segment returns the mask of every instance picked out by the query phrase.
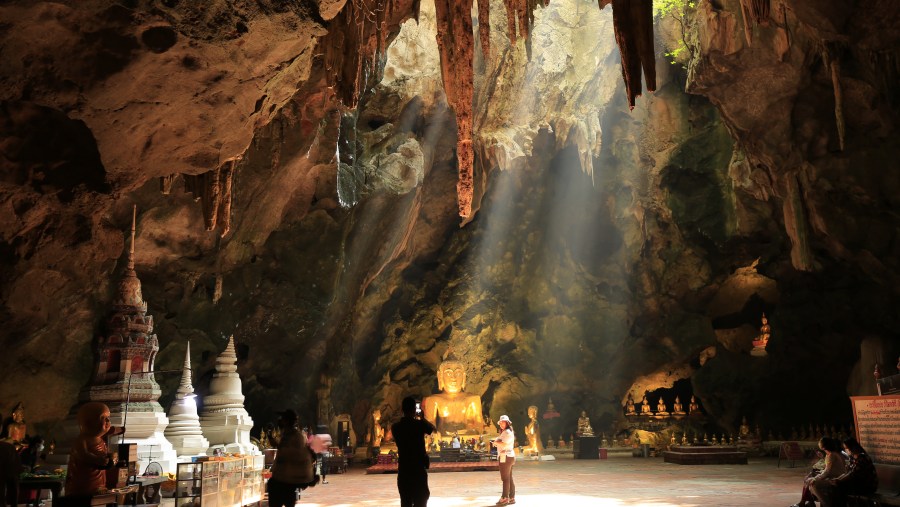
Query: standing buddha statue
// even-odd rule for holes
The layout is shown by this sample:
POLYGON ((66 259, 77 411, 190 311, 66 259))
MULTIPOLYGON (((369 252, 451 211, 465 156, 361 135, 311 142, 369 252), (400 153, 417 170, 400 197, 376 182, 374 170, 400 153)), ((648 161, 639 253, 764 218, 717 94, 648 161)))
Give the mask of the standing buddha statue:
POLYGON ((537 419, 537 415, 538 407, 533 405, 528 407, 527 412, 529 418, 529 422, 525 428, 525 432, 528 442, 528 447, 525 452, 526 454, 539 455, 543 452, 543 447, 540 434, 540 428, 537 419))

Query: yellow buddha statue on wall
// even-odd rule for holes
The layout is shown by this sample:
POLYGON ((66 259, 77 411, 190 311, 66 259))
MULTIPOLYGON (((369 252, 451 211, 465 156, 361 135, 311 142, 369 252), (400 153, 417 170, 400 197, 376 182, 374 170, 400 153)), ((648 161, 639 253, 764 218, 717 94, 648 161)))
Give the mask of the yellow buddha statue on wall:
POLYGON ((440 365, 437 372, 438 378, 438 386, 442 393, 431 395, 425 398, 422 403, 423 416, 428 420, 434 422, 438 432, 445 436, 452 433, 475 435, 483 432, 482 405, 479 395, 465 394, 466 375, 464 366, 459 361, 445 360, 440 365))

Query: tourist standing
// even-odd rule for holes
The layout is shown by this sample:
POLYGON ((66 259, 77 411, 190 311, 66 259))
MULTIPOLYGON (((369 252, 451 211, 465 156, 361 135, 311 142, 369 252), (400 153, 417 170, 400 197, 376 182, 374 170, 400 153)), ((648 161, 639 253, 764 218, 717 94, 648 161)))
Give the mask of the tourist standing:
POLYGON ((515 504, 515 486, 513 478, 512 471, 515 461, 515 434, 510 420, 507 415, 502 415, 498 421, 500 429, 500 434, 491 443, 497 447, 499 466, 502 484, 502 496, 496 505, 502 505, 515 504))
POLYGON ((277 449, 276 455, 272 468, 272 474, 267 486, 269 498, 268 505, 272 507, 292 507, 297 502, 298 490, 315 484, 315 477, 313 465, 315 461, 315 454, 324 450, 330 445, 331 441, 329 434, 308 436, 297 427, 298 417, 295 411, 289 409, 279 414, 280 437, 276 443, 277 449))
POLYGON ((415 399, 411 397, 405 397, 402 402, 403 418, 392 426, 391 431, 399 453, 398 475, 397 483, 401 501, 401 507, 425 507, 430 496, 428 485, 427 468, 429 468, 429 461, 425 446, 425 436, 429 435, 435 431, 434 425, 423 418, 415 399))

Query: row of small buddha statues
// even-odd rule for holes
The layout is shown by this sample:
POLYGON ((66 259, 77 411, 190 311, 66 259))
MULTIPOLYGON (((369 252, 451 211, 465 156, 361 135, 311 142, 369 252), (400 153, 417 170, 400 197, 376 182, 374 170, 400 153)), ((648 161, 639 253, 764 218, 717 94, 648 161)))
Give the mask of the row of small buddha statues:
POLYGON ((685 410, 680 400, 680 397, 676 395, 671 413, 669 410, 662 396, 659 397, 655 411, 652 410, 645 394, 639 406, 635 404, 631 393, 629 393, 625 406, 625 415, 632 417, 638 416, 653 417, 665 417, 670 416, 677 417, 689 415, 698 415, 701 413, 699 404, 692 394, 687 410, 685 410))

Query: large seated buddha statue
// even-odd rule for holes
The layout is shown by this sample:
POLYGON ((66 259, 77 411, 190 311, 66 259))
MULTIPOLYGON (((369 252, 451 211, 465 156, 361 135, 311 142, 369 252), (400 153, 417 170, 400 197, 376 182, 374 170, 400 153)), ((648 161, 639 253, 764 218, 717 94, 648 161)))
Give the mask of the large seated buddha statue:
POLYGON ((466 375, 464 367, 459 361, 444 360, 438 368, 438 386, 442 393, 431 395, 425 398, 422 404, 423 416, 428 420, 434 422, 437 430, 442 436, 453 434, 479 435, 483 432, 482 404, 479 396, 465 393, 466 375))

